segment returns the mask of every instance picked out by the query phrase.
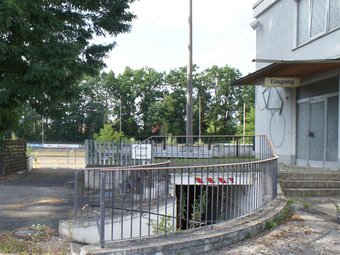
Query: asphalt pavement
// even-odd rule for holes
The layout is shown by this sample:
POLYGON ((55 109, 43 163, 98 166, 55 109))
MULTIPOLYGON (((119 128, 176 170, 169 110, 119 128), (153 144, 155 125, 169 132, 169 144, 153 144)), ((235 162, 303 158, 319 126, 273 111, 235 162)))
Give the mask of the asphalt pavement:
POLYGON ((73 215, 74 177, 74 170, 70 169, 35 169, 28 173, 24 173, 2 177, 0 177, 0 232, 12 231, 20 227, 25 227, 38 224, 49 226, 57 230, 61 219, 72 219, 73 215))

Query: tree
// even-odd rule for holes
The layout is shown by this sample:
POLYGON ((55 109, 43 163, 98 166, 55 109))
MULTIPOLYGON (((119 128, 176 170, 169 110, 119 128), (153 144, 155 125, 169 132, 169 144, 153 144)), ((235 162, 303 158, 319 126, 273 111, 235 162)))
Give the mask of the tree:
POLYGON ((160 73, 155 70, 151 68, 146 67, 135 71, 134 80, 137 92, 137 99, 136 97, 137 105, 137 121, 140 127, 140 134, 145 136, 146 135, 148 136, 152 134, 152 128, 154 128, 154 123, 150 122, 150 117, 155 109, 152 109, 152 105, 161 100, 164 92, 166 90, 163 85, 164 83, 164 73, 160 73))
POLYGON ((130 3, 135 0, 123 0, 113 1, 101 0, 91 1, 67 0, 63 1, 55 0, 8 0, 0 2, 0 89, 1 93, 0 100, 0 133, 4 134, 5 130, 10 130, 16 125, 19 118, 18 109, 26 102, 40 114, 47 113, 56 106, 67 101, 77 93, 76 86, 83 74, 96 74, 104 65, 103 59, 110 50, 114 47, 115 43, 105 44, 95 43, 94 36, 116 35, 130 30, 132 20, 136 17, 128 11, 130 3))
MULTIPOLYGON (((123 133, 128 136, 134 136, 138 133, 139 127, 137 121, 137 107, 136 103, 137 95, 137 87, 135 81, 134 82, 135 76, 135 71, 127 66, 122 74, 118 75, 116 83, 112 84, 111 90, 111 94, 115 96, 119 101, 121 105, 121 118, 122 122, 121 124, 123 133)), ((116 107, 117 116, 119 116, 119 109, 120 108, 116 107)))
POLYGON ((243 107, 245 106, 246 114, 246 135, 254 135, 255 133, 255 90, 254 86, 240 86, 239 89, 240 89, 240 93, 238 93, 237 118, 239 122, 239 125, 237 129, 237 134, 239 135, 243 135, 243 111, 244 111, 243 107))
POLYGON ((204 81, 210 89, 211 99, 209 103, 209 112, 206 117, 208 121, 209 125, 207 132, 210 134, 215 134, 232 135, 236 132, 238 111, 240 100, 239 100, 241 91, 239 87, 231 86, 231 82, 239 78, 241 74, 239 70, 232 68, 228 66, 222 67, 212 66, 214 67, 209 68, 204 71, 204 81))
POLYGON ((100 129, 99 135, 96 133, 94 133, 94 139, 100 141, 108 141, 112 140, 116 141, 123 137, 123 133, 122 132, 118 132, 114 131, 114 130, 111 124, 104 124, 104 127, 100 129))
MULTIPOLYGON (((246 112, 245 127, 245 135, 254 135, 255 133, 255 107, 253 106, 246 112)), ((243 122, 241 122, 237 129, 237 135, 243 135, 243 122)))

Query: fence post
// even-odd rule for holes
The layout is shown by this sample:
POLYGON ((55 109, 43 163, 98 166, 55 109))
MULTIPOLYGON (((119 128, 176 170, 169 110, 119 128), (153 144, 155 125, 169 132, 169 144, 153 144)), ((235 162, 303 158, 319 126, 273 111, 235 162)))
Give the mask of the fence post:
POLYGON ((74 186, 74 211, 73 216, 74 214, 74 221, 78 220, 77 219, 77 215, 78 199, 78 179, 79 171, 75 171, 74 179, 75 177, 74 186))
POLYGON ((105 188, 106 176, 105 171, 100 171, 100 211, 100 245, 103 249, 104 248, 105 238, 105 188))
POLYGON ((239 139, 240 138, 236 137, 236 156, 238 159, 239 155, 239 139))
POLYGON ((85 166, 88 166, 89 164, 89 157, 90 159, 89 154, 89 152, 90 148, 89 150, 90 143, 89 145, 89 140, 85 140, 85 166))

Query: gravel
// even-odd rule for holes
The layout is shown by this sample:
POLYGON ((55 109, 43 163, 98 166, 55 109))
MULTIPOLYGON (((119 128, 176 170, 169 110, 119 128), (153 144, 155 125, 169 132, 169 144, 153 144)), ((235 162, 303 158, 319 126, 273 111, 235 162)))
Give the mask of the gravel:
POLYGON ((210 255, 223 254, 243 254, 259 254, 282 255, 301 255, 305 254, 312 255, 340 255, 340 225, 333 221, 327 220, 325 216, 316 212, 309 210, 302 205, 294 204, 292 209, 292 216, 283 224, 270 231, 268 230, 257 236, 213 252, 205 253, 210 255))

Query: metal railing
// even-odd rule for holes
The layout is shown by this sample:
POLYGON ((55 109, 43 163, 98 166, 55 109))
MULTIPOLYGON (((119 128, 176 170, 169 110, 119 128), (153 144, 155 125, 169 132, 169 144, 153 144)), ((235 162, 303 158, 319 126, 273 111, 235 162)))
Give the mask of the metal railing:
POLYGON ((87 169, 76 172, 74 216, 75 220, 86 218, 95 219, 98 229, 98 238, 102 247, 109 241, 149 236, 166 235, 179 231, 213 225, 225 221, 245 216, 262 208, 277 197, 277 157, 273 155, 270 144, 265 136, 259 136, 249 161, 244 163, 244 156, 240 162, 204 165, 170 166, 168 162, 145 165, 107 168, 103 167, 87 169))
POLYGON ((184 136, 153 136, 143 141, 131 141, 126 139, 122 139, 118 141, 105 141, 87 140, 85 144, 86 146, 86 166, 123 166, 147 164, 162 162, 166 160, 170 161, 171 166, 206 165, 242 162, 247 162, 267 157, 271 153, 271 149, 267 143, 265 136, 231 136, 222 135, 218 136, 184 136), (254 150, 257 145, 260 150, 254 150), (258 155, 255 155, 255 151, 257 151, 258 155))

